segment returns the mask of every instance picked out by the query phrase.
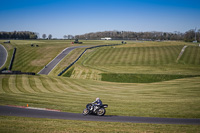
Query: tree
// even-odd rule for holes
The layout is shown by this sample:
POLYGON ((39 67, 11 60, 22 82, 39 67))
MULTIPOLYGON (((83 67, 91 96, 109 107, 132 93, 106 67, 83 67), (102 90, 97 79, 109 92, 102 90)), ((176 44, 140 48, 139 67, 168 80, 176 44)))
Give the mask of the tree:
POLYGON ((74 36, 72 35, 68 35, 68 39, 70 39, 70 40, 74 38, 74 36))
POLYGON ((67 35, 64 35, 63 38, 66 39, 67 39, 67 35))
POLYGON ((190 30, 186 32, 184 36, 184 40, 187 42, 191 42, 195 40, 195 31, 194 30, 190 30))
POLYGON ((52 35, 50 33, 48 36, 49 41, 51 38, 52 40, 52 35))
POLYGON ((43 34, 42 37, 44 39, 46 39, 46 34, 43 34))

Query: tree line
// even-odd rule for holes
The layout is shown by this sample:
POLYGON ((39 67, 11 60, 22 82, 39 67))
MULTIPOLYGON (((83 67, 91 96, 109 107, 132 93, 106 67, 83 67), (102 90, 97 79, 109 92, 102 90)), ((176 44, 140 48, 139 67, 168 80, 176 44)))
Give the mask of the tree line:
MULTIPOLYGON (((157 31, 149 32, 141 32, 123 31, 111 31, 97 32, 85 33, 87 34, 72 36, 74 35, 64 35, 63 38, 66 39, 77 39, 99 40, 102 38, 106 37, 110 37, 114 40, 144 40, 148 41, 161 40, 183 40, 187 42, 191 42, 196 40, 196 41, 200 42, 200 29, 198 30, 191 30, 184 32, 186 33, 176 32, 155 32, 157 31)), ((25 31, 20 31, 6 32, 2 31, 1 33, 0 31, 0 39, 39 39, 39 34, 35 32, 25 31)), ((52 39, 52 35, 50 34, 49 33, 48 38, 46 34, 43 34, 42 37, 44 39, 52 39)))
POLYGON ((37 39, 38 37, 38 33, 27 31, 20 31, 6 32, 2 31, 1 33, 0 31, 0 39, 37 39))
POLYGON ((75 38, 77 39, 81 39, 98 40, 105 37, 110 37, 114 40, 145 40, 149 41, 160 40, 183 40, 187 42, 191 42, 195 40, 195 37, 198 42, 200 41, 200 28, 196 33, 195 30, 190 30, 184 33, 178 32, 172 32, 174 33, 168 32, 141 32, 123 31, 112 31, 96 32, 88 33, 81 35, 76 35, 75 38), (195 36, 196 34, 196 38, 195 36))
POLYGON ((52 39, 52 34, 50 34, 49 33, 48 38, 46 34, 43 34, 42 37, 44 39, 50 39, 48 40, 52 39))

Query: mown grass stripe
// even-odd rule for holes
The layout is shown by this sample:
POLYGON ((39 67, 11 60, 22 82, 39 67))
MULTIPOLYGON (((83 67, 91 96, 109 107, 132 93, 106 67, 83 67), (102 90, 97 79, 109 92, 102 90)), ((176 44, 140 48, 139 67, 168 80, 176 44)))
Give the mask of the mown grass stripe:
POLYGON ((162 54, 165 52, 163 52, 163 48, 161 47, 156 48, 158 49, 159 56, 158 54, 159 58, 160 56, 159 60, 159 64, 162 65, 164 64, 165 57, 164 56, 166 55, 162 54))
POLYGON ((103 48, 99 50, 98 49, 99 54, 96 59, 97 60, 94 60, 90 63, 95 64, 102 64, 103 62, 104 61, 100 62, 98 61, 101 60, 102 57, 106 55, 102 54, 104 52, 105 53, 109 50, 104 48, 103 48), (104 50, 104 51, 103 52, 103 50, 104 50))
POLYGON ((197 48, 197 53, 195 63, 195 65, 200 65, 200 47, 197 48))
POLYGON ((30 87, 36 92, 40 92, 38 93, 43 92, 41 90, 36 87, 35 81, 33 76, 28 76, 29 81, 28 81, 30 85, 30 87))
MULTIPOLYGON (((126 63, 127 54, 127 50, 129 49, 123 48, 122 49, 122 50, 120 54, 122 55, 119 57, 119 63, 125 65, 126 65, 127 61, 126 63)), ((117 63, 117 62, 116 61, 116 63, 117 63)))
POLYGON ((26 90, 31 93, 35 93, 35 91, 31 88, 28 77, 27 75, 22 75, 22 80, 23 88, 26 90))
POLYGON ((62 85, 64 85, 66 90, 70 92, 77 92, 76 88, 75 90, 74 87, 73 87, 67 82, 66 81, 67 79, 60 78, 59 80, 60 80, 62 85))
POLYGON ((55 90, 57 92, 64 92, 62 88, 61 90, 61 86, 58 85, 56 80, 52 78, 49 78, 50 82, 48 82, 51 88, 55 90))
POLYGON ((121 64, 125 65, 124 60, 125 58, 124 57, 126 50, 125 48, 121 48, 119 51, 119 53, 117 53, 121 56, 118 57, 118 61, 115 60, 115 64, 121 64))
POLYGON ((3 89, 3 77, 0 77, 0 93, 5 93, 5 91, 3 89))
POLYGON ((167 48, 166 46, 167 53, 169 57, 168 58, 169 62, 167 63, 174 63, 175 62, 174 53, 172 52, 172 48, 173 47, 169 46, 167 48))
POLYGON ((126 63, 127 61, 126 65, 131 65, 132 60, 132 56, 134 48, 129 49, 127 50, 127 54, 126 63))
POLYGON ((197 60, 198 48, 197 47, 193 47, 192 51, 193 55, 192 54, 191 64, 195 64, 196 58, 197 60))
POLYGON ((145 52, 144 59, 145 65, 150 65, 150 61, 149 52, 149 47, 148 47, 144 49, 144 54, 145 52))
POLYGON ((18 90, 24 93, 29 93, 27 90, 23 88, 22 75, 18 75, 20 76, 16 76, 15 83, 16 81, 16 86, 18 90))
POLYGON ((79 86, 74 83, 73 80, 67 81, 69 80, 65 80, 66 84, 67 82, 71 88, 80 92, 88 92, 86 90, 79 86))
POLYGON ((151 64, 150 61, 151 57, 150 59, 150 47, 147 47, 145 50, 145 64, 151 65, 149 64, 151 64))
POLYGON ((140 62, 141 60, 140 65, 146 65, 147 63, 145 58, 146 56, 146 48, 143 48, 142 46, 141 51, 142 51, 141 54, 142 52, 140 60, 140 62))
POLYGON ((100 55, 99 49, 93 49, 89 55, 86 59, 85 64, 92 64, 92 62, 91 57, 95 58, 100 55))
POLYGON ((110 54, 105 54, 107 55, 103 57, 105 58, 101 59, 105 61, 104 62, 103 64, 107 64, 106 65, 113 61, 115 54, 115 50, 116 52, 115 48, 110 48, 109 53, 110 54))
MULTIPOLYGON (((116 59, 117 61, 119 57, 120 56, 116 55, 116 52, 120 54, 119 51, 119 49, 117 48, 113 48, 112 50, 113 52, 112 53, 110 52, 109 51, 110 55, 108 61, 105 62, 107 63, 103 65, 110 65, 108 64, 112 65, 116 63, 116 59)), ((108 59, 103 59, 106 60, 108 59)))
POLYGON ((13 75, 9 77, 9 86, 10 90, 14 93, 22 93, 17 89, 16 85, 16 81, 15 83, 16 79, 16 75, 13 75))
POLYGON ((51 92, 49 91, 43 86, 42 82, 38 76, 35 76, 34 78, 36 87, 42 92, 51 92))
POLYGON ((150 47, 149 52, 149 57, 150 63, 148 64, 153 65, 154 65, 155 57, 155 52, 153 47, 150 47))
POLYGON ((146 48, 141 47, 142 48, 139 48, 140 53, 139 56, 138 60, 139 58, 138 62, 138 65, 143 65, 144 63, 144 53, 145 55, 144 50, 146 48))
POLYGON ((181 50, 182 50, 182 46, 172 46, 172 50, 174 57, 173 56, 174 60, 174 63, 176 61, 177 57, 178 57, 181 50))
POLYGON ((138 65, 139 63, 139 59, 141 55, 140 48, 138 47, 137 46, 136 51, 137 54, 135 64, 138 65))
POLYGON ((166 47, 163 47, 163 55, 164 53, 163 60, 164 65, 165 64, 169 64, 169 56, 171 56, 170 53, 169 55, 166 47))
POLYGON ((73 92, 79 92, 79 90, 74 86, 73 85, 71 82, 71 79, 70 81, 67 79, 61 79, 64 83, 68 85, 73 92))
POLYGON ((56 88, 52 82, 51 84, 52 81, 48 78, 50 77, 41 77, 39 78, 41 82, 41 83, 46 90, 50 92, 57 92, 56 89, 56 88))
POLYGON ((137 55, 136 48, 133 48, 133 52, 132 57, 131 65, 134 65, 136 61, 137 57, 137 55))
MULTIPOLYGON (((183 61, 184 64, 187 64, 187 60, 188 61, 190 57, 189 58, 188 54, 191 55, 190 51, 190 47, 188 46, 185 50, 179 61, 183 61)), ((180 54, 180 51, 179 52, 180 54)), ((177 57, 178 57, 178 56, 177 55, 177 57)))
POLYGON ((130 66, 131 64, 131 59, 132 61, 131 57, 133 49, 132 47, 131 49, 127 49, 125 63, 126 61, 126 66, 130 66))
POLYGON ((157 65, 158 61, 157 60, 157 56, 156 47, 153 47, 153 64, 156 65, 157 65))
POLYGON ((75 68, 76 73, 79 73, 75 75, 77 75, 76 78, 80 78, 81 75, 83 70, 81 69, 77 69, 75 68))
POLYGON ((82 84, 84 83, 79 83, 79 82, 74 80, 73 83, 81 87, 82 88, 86 91, 93 91, 97 89, 92 89, 86 85, 82 84))
POLYGON ((12 92, 9 88, 9 82, 8 84, 10 75, 5 75, 7 76, 3 77, 2 82, 2 87, 5 93, 12 93, 12 92))
POLYGON ((194 59, 195 51, 194 47, 190 47, 190 51, 191 51, 190 57, 188 61, 188 64, 193 64, 194 59))
POLYGON ((70 92, 74 92, 72 91, 71 90, 68 85, 64 84, 63 81, 57 78, 54 78, 54 79, 59 87, 59 89, 60 89, 64 92, 68 92, 66 93, 70 92))

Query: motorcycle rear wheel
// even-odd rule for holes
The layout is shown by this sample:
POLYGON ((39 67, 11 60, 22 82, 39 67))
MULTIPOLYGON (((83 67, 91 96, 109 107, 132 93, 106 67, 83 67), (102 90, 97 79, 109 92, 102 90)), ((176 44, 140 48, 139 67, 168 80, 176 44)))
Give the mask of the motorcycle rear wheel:
POLYGON ((101 116, 105 115, 106 111, 104 108, 100 108, 97 112, 98 117, 99 116, 101 116))

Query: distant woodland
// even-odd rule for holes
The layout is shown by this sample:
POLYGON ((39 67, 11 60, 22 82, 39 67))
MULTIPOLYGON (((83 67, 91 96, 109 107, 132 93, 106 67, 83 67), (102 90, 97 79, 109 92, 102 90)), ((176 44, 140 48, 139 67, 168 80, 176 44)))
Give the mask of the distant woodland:
MULTIPOLYGON (((106 31, 102 32, 88 33, 81 35, 76 35, 75 38, 80 39, 90 39, 88 40, 96 39, 100 39, 106 37, 110 37, 114 40, 144 40, 148 41, 161 40, 183 40, 187 42, 191 42, 195 40, 195 32, 194 30, 190 30, 184 33, 176 32, 172 33, 168 32, 140 32, 122 31, 106 31)), ((200 39, 200 28, 196 33, 196 39, 199 43, 200 39)))
POLYGON ((38 37, 37 33, 28 31, 14 31, 12 32, 0 32, 0 39, 37 39, 38 37))
MULTIPOLYGON (((180 40, 188 42, 191 42, 197 40, 199 43, 200 41, 200 29, 198 30, 190 30, 184 33, 178 32, 154 32, 141 32, 123 31, 111 31, 97 32, 85 33, 87 34, 72 36, 74 35, 64 35, 63 38, 66 39, 75 39, 94 40, 99 40, 102 38, 106 37, 110 37, 114 40, 142 40, 146 41, 165 40, 180 40)), ((0 39, 39 39, 39 34, 35 32, 25 31, 21 31, 5 32, 1 31, 3 32, 0 32, 0 39)), ((48 38, 47 38, 46 34, 43 34, 42 37, 44 39, 52 39, 52 36, 53 35, 49 34, 48 38)), ((57 39, 55 38, 53 38, 53 39, 57 39)))

